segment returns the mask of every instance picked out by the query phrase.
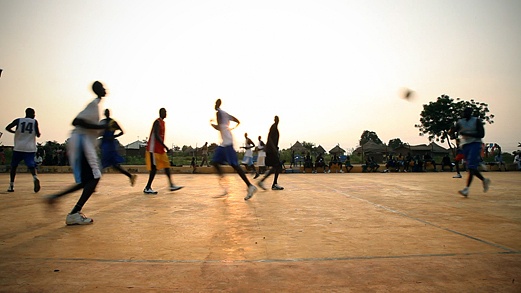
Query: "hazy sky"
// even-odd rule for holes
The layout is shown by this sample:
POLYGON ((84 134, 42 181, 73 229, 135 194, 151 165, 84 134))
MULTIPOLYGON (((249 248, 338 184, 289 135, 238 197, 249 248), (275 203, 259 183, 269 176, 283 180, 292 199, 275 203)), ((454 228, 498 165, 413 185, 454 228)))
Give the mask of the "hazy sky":
POLYGON ((243 122, 234 132, 237 147, 243 143, 243 134, 247 131, 255 142, 258 135, 266 137, 275 114, 280 117, 281 148, 288 148, 296 141, 312 142, 329 150, 339 143, 344 149, 356 148, 363 130, 375 131, 384 143, 396 137, 411 144, 428 143, 428 139, 420 136, 416 124, 423 106, 443 94, 487 103, 495 117, 495 124, 485 126, 487 142, 497 142, 508 152, 518 149, 516 143, 521 141, 519 112, 521 108, 521 1, 438 0, 380 1, 122 1, 110 0, 96 1, 0 0, 0 67, 3 71, 0 81, 0 125, 4 134, 0 141, 5 145, 12 145, 13 135, 3 130, 13 119, 24 116, 25 107, 34 107, 42 134, 38 142, 53 140, 63 142, 69 135, 73 118, 95 97, 89 87, 96 79, 104 83, 109 92, 101 107, 110 109, 126 132, 119 140, 124 144, 147 137, 160 107, 168 110, 166 144, 200 146, 205 142, 219 142, 218 134, 208 123, 214 116, 214 103, 217 98, 223 99, 222 108, 243 122), (403 87, 412 88, 417 94, 410 102, 399 97, 403 87))

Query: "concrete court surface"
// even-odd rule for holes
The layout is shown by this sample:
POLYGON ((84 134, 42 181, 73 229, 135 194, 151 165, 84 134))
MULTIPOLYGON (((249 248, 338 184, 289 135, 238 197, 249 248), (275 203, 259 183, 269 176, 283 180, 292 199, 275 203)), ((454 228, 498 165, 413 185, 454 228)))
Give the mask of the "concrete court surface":
POLYGON ((282 174, 278 182, 286 188, 282 191, 258 191, 251 200, 244 202, 245 186, 236 174, 226 174, 231 194, 220 198, 221 188, 215 174, 174 174, 174 181, 186 188, 175 192, 168 191, 164 174, 157 174, 153 187, 159 191, 158 195, 144 195, 142 190, 149 175, 140 173, 135 187, 130 186, 127 178, 119 174, 105 174, 95 192, 82 211, 95 220, 94 224, 83 226, 65 226, 65 217, 78 198, 79 192, 64 197, 53 210, 41 202, 42 197, 70 185, 73 179, 71 174, 41 174, 42 189, 38 194, 32 193, 32 179, 28 173, 18 174, 14 193, 7 193, 8 174, 0 174, 0 292, 346 292, 521 292, 521 172, 485 172, 493 182, 488 193, 483 193, 481 181, 474 180, 469 198, 460 197, 456 191, 464 186, 464 179, 453 179, 454 172, 433 173, 282 174))

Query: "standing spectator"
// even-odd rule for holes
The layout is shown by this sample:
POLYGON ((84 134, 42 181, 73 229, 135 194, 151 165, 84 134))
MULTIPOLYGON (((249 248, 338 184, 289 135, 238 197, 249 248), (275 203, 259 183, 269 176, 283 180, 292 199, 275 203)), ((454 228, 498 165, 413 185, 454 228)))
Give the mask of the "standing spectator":
POLYGON ((521 169, 521 159, 520 154, 521 156, 521 151, 518 151, 514 157, 513 163, 517 165, 517 170, 520 171, 521 169))
POLYGON ((266 170, 265 160, 266 156, 265 147, 265 143, 262 141, 261 136, 258 136, 258 144, 257 148, 258 154, 257 161, 258 173, 260 174, 264 174, 266 170))
POLYGON ((205 142, 201 149, 202 151, 202 157, 200 165, 202 167, 206 162, 206 166, 209 167, 208 158, 208 142, 205 142))

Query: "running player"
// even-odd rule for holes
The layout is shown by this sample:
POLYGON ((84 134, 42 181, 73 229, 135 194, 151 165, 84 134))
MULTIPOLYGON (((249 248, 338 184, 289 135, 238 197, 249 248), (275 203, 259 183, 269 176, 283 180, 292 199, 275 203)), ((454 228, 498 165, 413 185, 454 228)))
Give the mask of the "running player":
POLYGON ((101 149, 102 163, 102 168, 112 167, 129 178, 132 187, 136 181, 137 175, 131 174, 127 171, 121 167, 120 163, 124 162, 124 159, 119 154, 117 150, 119 143, 115 138, 122 136, 124 133, 121 127, 115 120, 110 117, 110 110, 106 109, 104 113, 106 118, 100 122, 106 126, 105 130, 102 135, 101 149), (117 134, 116 131, 120 131, 117 134))
POLYGON ((149 171, 149 178, 146 186, 143 192, 146 194, 156 194, 159 192, 152 190, 152 184, 158 169, 163 169, 166 176, 167 176, 170 188, 170 191, 175 191, 184 187, 182 186, 176 186, 172 181, 170 169, 170 163, 167 154, 170 151, 164 142, 165 132, 165 124, 164 120, 167 116, 167 112, 165 108, 161 108, 159 111, 159 117, 154 121, 146 148, 146 164, 149 171))
POLYGON ((459 134, 461 146, 466 163, 469 175, 467 181, 466 187, 458 192, 467 198, 469 192, 469 188, 472 182, 474 176, 478 177, 483 183, 484 192, 488 191, 490 183, 490 179, 484 178, 478 169, 481 157, 482 143, 482 139, 485 133, 483 123, 479 118, 472 116, 473 112, 472 108, 468 107, 464 109, 463 118, 458 120, 455 126, 455 132, 459 134))
POLYGON ((37 175, 35 159, 35 154, 37 149, 36 144, 36 137, 40 137, 41 134, 39 128, 37 120, 35 118, 35 111, 31 108, 27 108, 25 111, 26 115, 25 118, 18 118, 12 121, 6 128, 7 131, 14 134, 14 145, 13 154, 11 162, 10 179, 10 184, 7 192, 14 192, 14 184, 17 168, 20 162, 23 160, 33 176, 34 192, 38 192, 40 189, 40 183, 37 175), (16 127, 15 131, 12 127, 16 127))
POLYGON ((259 174, 256 170, 253 161, 253 148, 255 148, 255 145, 251 139, 249 138, 247 133, 244 134, 245 140, 245 146, 240 148, 245 148, 245 153, 242 162, 242 164, 246 166, 246 170, 248 171, 252 170, 255 174, 254 179, 256 179, 259 175, 259 174))
POLYGON ((75 127, 72 132, 67 144, 67 152, 71 166, 73 171, 76 184, 61 192, 51 195, 46 198, 47 203, 52 205, 56 202, 58 198, 78 190, 82 189, 82 193, 76 204, 66 218, 66 225, 77 225, 92 224, 94 219, 86 217, 81 211, 84 205, 95 191, 101 177, 101 171, 98 163, 99 159, 97 153, 97 140, 102 129, 105 129, 105 125, 99 123, 100 119, 99 114, 99 104, 106 95, 106 91, 102 83, 95 81, 92 86, 92 90, 97 96, 93 101, 88 104, 86 108, 77 115, 71 124, 75 127))
POLYGON ((283 190, 284 188, 278 184, 278 178, 280 173, 282 169, 282 166, 279 155, 279 149, 278 145, 279 139, 279 130, 278 132, 279 117, 275 115, 274 120, 274 124, 270 128, 266 145, 266 165, 271 167, 268 172, 258 183, 258 184, 262 189, 266 190, 266 187, 264 185, 264 181, 272 174, 274 174, 274 179, 272 185, 272 190, 283 190))
MULTIPOLYGON (((214 128, 220 132, 222 140, 221 145, 216 150, 212 159, 212 163, 219 175, 220 179, 223 179, 224 174, 220 165, 228 164, 232 166, 235 171, 236 171, 247 186, 247 194, 244 200, 248 200, 253 196, 257 189, 254 185, 250 183, 244 172, 238 163, 237 155, 233 146, 233 137, 230 128, 230 121, 236 122, 237 126, 241 123, 237 118, 229 114, 220 108, 221 104, 221 99, 217 99, 215 103, 216 116, 217 120, 217 124, 211 124, 213 128, 214 128)), ((224 196, 229 192, 225 189, 224 196)))

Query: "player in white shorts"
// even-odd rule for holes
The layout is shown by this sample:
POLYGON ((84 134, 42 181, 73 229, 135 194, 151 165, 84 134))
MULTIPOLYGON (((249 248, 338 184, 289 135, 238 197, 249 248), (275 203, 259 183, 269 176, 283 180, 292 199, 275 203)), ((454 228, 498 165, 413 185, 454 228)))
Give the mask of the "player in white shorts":
POLYGON ((66 218, 66 225, 80 225, 93 223, 93 219, 85 216, 81 211, 84 205, 93 193, 101 177, 101 173, 97 151, 97 139, 101 133, 108 125, 100 124, 99 104, 106 95, 106 91, 103 85, 99 81, 95 81, 92 86, 92 90, 98 97, 90 102, 85 109, 78 114, 72 123, 74 127, 67 145, 67 151, 69 159, 73 172, 76 184, 61 192, 47 197, 46 199, 48 204, 53 204, 60 197, 78 190, 82 189, 83 191, 78 201, 66 218))
POLYGON ((6 130, 14 134, 14 146, 10 174, 10 184, 7 192, 14 192, 14 184, 17 168, 20 162, 23 160, 31 173, 33 177, 34 188, 34 192, 38 192, 40 189, 40 184, 36 170, 35 156, 37 148, 36 145, 36 137, 40 137, 41 134, 39 128, 38 122, 35 118, 35 111, 31 108, 27 108, 25 111, 26 115, 25 118, 18 118, 14 120, 8 125, 6 126, 6 130), (16 127, 15 131, 12 127, 16 127))

